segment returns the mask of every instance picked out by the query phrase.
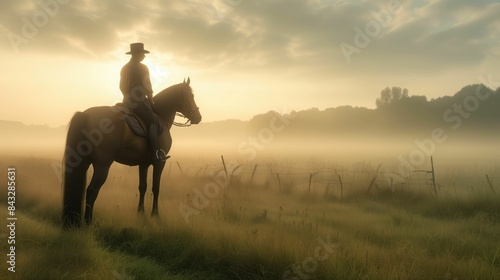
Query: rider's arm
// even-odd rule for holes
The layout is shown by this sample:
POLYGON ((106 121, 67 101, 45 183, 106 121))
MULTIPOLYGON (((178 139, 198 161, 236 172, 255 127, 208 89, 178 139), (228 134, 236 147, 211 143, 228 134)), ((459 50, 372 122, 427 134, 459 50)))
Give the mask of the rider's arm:
POLYGON ((120 84, 119 86, 121 91, 124 96, 126 95, 126 91, 128 90, 128 83, 129 83, 128 79, 128 75, 125 75, 124 71, 128 71, 129 70, 124 68, 126 67, 123 67, 120 73, 120 84))
POLYGON ((143 84, 146 91, 147 98, 152 101, 153 101, 153 97, 152 93, 153 93, 148 67, 144 66, 144 73, 143 84))

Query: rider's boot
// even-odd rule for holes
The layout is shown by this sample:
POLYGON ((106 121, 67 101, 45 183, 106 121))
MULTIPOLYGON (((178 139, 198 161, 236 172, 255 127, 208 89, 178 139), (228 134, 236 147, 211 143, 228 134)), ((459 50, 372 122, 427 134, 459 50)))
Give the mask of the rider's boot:
POLYGON ((162 149, 158 149, 157 140, 157 128, 155 124, 151 124, 149 128, 148 133, 148 137, 150 146, 152 153, 153 161, 159 161, 164 162, 170 157, 166 155, 166 154, 162 149))

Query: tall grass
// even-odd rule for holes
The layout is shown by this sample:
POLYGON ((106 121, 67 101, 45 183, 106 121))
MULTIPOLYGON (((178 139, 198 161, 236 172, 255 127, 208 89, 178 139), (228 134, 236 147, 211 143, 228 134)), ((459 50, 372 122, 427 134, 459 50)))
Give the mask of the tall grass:
MULTIPOLYGON (((179 160, 184 175, 177 169, 166 170, 161 190, 160 218, 136 214, 138 197, 136 169, 115 165, 97 200, 95 208, 95 222, 92 226, 73 231, 62 231, 60 225, 60 183, 51 165, 56 159, 11 157, 0 163, 1 172, 5 172, 7 164, 18 166, 18 251, 17 273, 11 274, 5 269, 0 272, 0 278, 29 279, 295 279, 351 279, 500 279, 500 197, 478 187, 472 193, 468 184, 452 186, 451 179, 439 181, 443 185, 437 197, 421 184, 398 186, 393 191, 381 182, 368 194, 366 189, 372 177, 367 163, 337 165, 335 170, 357 170, 363 176, 345 175, 344 200, 339 199, 339 186, 332 184, 327 196, 322 182, 313 184, 311 194, 301 183, 302 177, 281 176, 281 190, 275 174, 293 173, 293 162, 269 162, 257 168, 263 171, 250 180, 252 165, 247 172, 235 173, 230 185, 187 223, 178 209, 180 203, 191 205, 195 188, 201 189, 214 178, 209 175, 211 166, 218 172, 217 160, 203 168, 179 160), (334 244, 329 252, 318 247, 326 240, 334 244), (325 259, 314 263, 318 248, 325 259)), ((148 196, 145 209, 150 209, 152 199, 148 196)), ((308 162, 318 168, 325 162, 308 162)))

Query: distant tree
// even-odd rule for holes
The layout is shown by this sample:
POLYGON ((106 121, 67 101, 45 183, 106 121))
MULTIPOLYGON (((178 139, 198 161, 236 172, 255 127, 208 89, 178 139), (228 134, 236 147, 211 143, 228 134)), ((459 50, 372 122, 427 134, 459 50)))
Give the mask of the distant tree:
POLYGON ((305 112, 309 112, 314 113, 320 112, 320 110, 316 107, 312 107, 306 110, 305 111, 305 112))
POLYGON ((408 89, 399 87, 393 87, 391 88, 387 87, 381 91, 381 95, 380 97, 376 99, 376 106, 377 108, 381 108, 387 105, 400 101, 400 100, 408 98, 408 89))
POLYGON ((393 87, 391 91, 392 95, 392 100, 395 101, 400 100, 402 95, 402 91, 401 87, 393 87))
POLYGON ((391 100, 391 91, 389 87, 386 87, 385 89, 381 91, 381 97, 379 98, 377 98, 376 103, 377 108, 380 108, 387 104, 389 104, 391 100))

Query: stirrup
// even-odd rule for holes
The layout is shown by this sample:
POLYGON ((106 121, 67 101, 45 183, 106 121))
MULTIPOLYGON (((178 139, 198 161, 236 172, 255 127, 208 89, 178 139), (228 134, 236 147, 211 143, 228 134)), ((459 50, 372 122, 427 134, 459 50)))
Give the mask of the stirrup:
POLYGON ((167 155, 166 154, 162 149, 158 149, 155 154, 156 155, 156 159, 161 161, 162 162, 166 161, 166 160, 171 157, 167 155))

